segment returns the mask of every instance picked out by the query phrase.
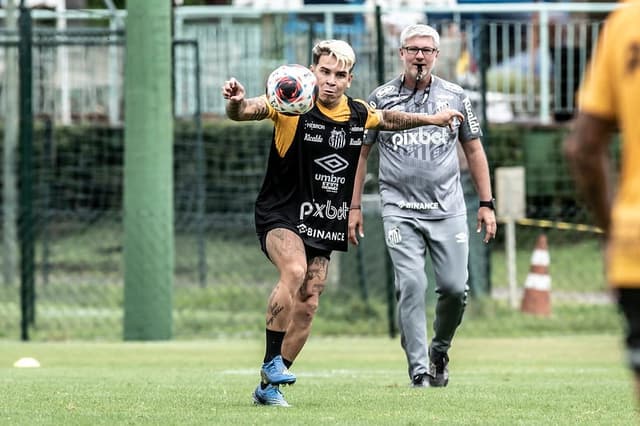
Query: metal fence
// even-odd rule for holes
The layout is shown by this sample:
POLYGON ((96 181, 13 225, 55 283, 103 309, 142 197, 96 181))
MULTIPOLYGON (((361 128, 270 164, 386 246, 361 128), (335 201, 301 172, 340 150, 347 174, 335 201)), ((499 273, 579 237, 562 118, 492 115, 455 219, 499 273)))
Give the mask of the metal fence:
MULTIPOLYGON (((309 51, 314 42, 321 38, 339 38, 347 40, 354 46, 358 56, 355 79, 350 94, 364 98, 380 82, 388 79, 398 72, 396 21, 409 23, 421 20, 434 26, 441 32, 443 47, 436 72, 479 95, 482 65, 486 68, 489 107, 488 118, 495 122, 509 122, 515 119, 534 119, 545 123, 569 117, 574 109, 574 91, 596 40, 604 15, 618 6, 613 3, 498 3, 431 6, 416 10, 376 9, 363 5, 333 5, 330 9, 315 5, 289 10, 243 8, 224 6, 174 8, 175 38, 198 41, 202 72, 202 114, 221 115, 225 111, 219 91, 224 80, 232 75, 246 83, 250 94, 262 93, 268 72, 283 63, 309 63, 309 51)), ((122 51, 112 47, 98 48, 69 47, 57 50, 55 57, 40 55, 35 81, 43 88, 48 87, 45 79, 56 79, 51 92, 39 94, 35 101, 36 108, 54 108, 56 121, 66 124, 96 115, 107 117, 110 123, 122 122, 122 51)), ((126 19, 125 10, 113 14, 104 10, 52 12, 36 10, 33 14, 36 31, 52 30, 56 25, 71 31, 89 26, 115 31, 123 30, 126 19)), ((176 112, 178 116, 193 114, 195 106, 193 84, 177 83, 176 112)), ((4 18, 4 10, 0 10, 0 18, 4 18)))
MULTIPOLYGON (((394 38, 385 37, 383 50, 377 49, 376 12, 356 5, 327 11, 311 7, 293 11, 262 11, 220 7, 175 9, 174 77, 175 101, 174 169, 176 249, 174 303, 175 337, 185 338, 262 332, 265 297, 278 277, 260 251, 252 228, 252 205, 263 176, 270 136, 263 123, 237 123, 207 119, 224 111, 219 87, 230 74, 245 82, 251 95, 261 93, 267 73, 282 62, 309 63, 308 52, 316 39, 327 37, 347 38, 355 47, 359 57, 351 95, 364 97, 380 81, 399 71, 394 38)), ((67 12, 66 18, 76 23, 65 31, 53 30, 55 14, 34 10, 33 67, 34 152, 32 169, 35 219, 32 231, 36 251, 34 309, 28 319, 35 339, 117 339, 121 337, 123 285, 122 256, 122 127, 124 14, 115 17, 103 12, 67 12)), ((476 6, 417 11, 444 34, 440 72, 464 85, 480 102, 482 68, 485 72, 488 121, 527 119, 540 123, 564 119, 573 112, 572 91, 601 25, 602 14, 616 5, 582 4, 520 4, 508 15, 487 21, 476 6), (565 21, 550 21, 558 10, 567 13, 565 21), (456 61, 444 64, 451 50, 456 61), (551 39, 565 47, 554 50, 551 39)), ((518 283, 524 283, 535 240, 542 232, 548 235, 552 266, 555 325, 568 332, 613 330, 616 325, 604 287, 597 233, 576 225, 589 220, 575 198, 560 155, 563 127, 530 127, 492 128, 485 141, 492 166, 524 165, 527 169, 527 213, 530 219, 516 225, 518 283)), ((342 318, 358 332, 385 332, 390 278, 378 215, 369 207, 367 239, 360 249, 332 257, 331 283, 324 297, 321 319, 342 318)), ((474 290, 476 297, 491 289, 493 310, 505 305, 508 279, 502 229, 498 240, 472 260, 471 269, 487 282, 474 290)), ((15 337, 20 327, 20 278, 5 279, 0 286, 0 336, 15 337)), ((17 52, 17 35, 0 31, 1 64, 17 52)), ((510 324, 507 329, 514 333, 548 330, 549 322, 510 324)), ((12 205, 6 189, 13 184, 2 174, 3 206, 12 205)), ((509 5, 482 7, 485 13, 502 13, 509 5)), ((4 82, 0 94, 3 100, 8 88, 4 82)), ((375 178, 367 189, 375 194, 375 178)))
POLYGON ((339 38, 350 41, 359 57, 350 94, 364 98, 381 81, 385 81, 398 72, 399 61, 397 57, 398 29, 384 20, 387 15, 408 23, 420 20, 437 28, 441 34, 443 44, 436 72, 472 91, 480 90, 482 65, 486 67, 490 107, 488 112, 491 122, 508 122, 514 119, 535 119, 543 123, 570 116, 575 106, 573 94, 597 37, 604 15, 615 8, 615 4, 527 3, 432 6, 418 10, 377 10, 362 6, 332 6, 331 10, 316 6, 307 6, 300 10, 276 11, 245 10, 236 8, 186 8, 176 13, 177 29, 207 42, 211 47, 204 53, 206 86, 211 87, 211 97, 205 89, 205 110, 216 113, 224 111, 217 89, 226 77, 233 75, 248 83, 250 93, 261 93, 266 75, 276 65, 284 62, 309 63, 309 49, 318 38, 339 38))

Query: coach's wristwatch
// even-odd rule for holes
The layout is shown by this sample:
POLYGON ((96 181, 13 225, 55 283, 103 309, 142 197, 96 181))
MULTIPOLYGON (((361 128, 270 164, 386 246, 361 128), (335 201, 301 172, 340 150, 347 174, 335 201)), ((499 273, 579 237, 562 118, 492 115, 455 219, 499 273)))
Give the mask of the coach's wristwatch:
POLYGON ((495 198, 490 199, 492 200, 486 201, 479 201, 479 207, 487 207, 495 211, 495 198))

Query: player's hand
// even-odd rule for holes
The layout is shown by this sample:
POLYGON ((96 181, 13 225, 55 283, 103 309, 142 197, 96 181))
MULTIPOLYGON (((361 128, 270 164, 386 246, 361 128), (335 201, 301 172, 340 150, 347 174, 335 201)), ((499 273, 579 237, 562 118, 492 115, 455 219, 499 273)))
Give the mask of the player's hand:
POLYGON ((459 126, 464 120, 464 115, 460 112, 456 110, 450 109, 446 109, 433 115, 434 124, 443 127, 448 126, 452 130, 459 126))
POLYGON ((494 210, 488 207, 480 207, 478 211, 477 218, 477 226, 476 233, 481 233, 483 224, 485 229, 485 235, 483 239, 483 243, 488 243, 490 240, 495 238, 497 231, 497 224, 494 210))
POLYGON ((364 238, 364 228, 363 217, 361 209, 354 209, 349 211, 348 230, 348 234, 349 242, 356 246, 360 243, 359 242, 358 238, 364 238))
POLYGON ((222 87, 222 94, 223 98, 235 102, 240 102, 244 99, 246 94, 245 89, 241 83, 232 77, 226 81, 222 87))

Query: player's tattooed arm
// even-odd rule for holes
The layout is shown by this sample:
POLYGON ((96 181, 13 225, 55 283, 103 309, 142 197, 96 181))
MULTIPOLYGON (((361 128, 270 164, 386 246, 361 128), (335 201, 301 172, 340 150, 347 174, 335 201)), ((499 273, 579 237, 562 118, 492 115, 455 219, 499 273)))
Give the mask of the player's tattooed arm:
POLYGON ((456 123, 459 123, 465 118, 459 111, 448 109, 432 115, 423 113, 410 113, 401 111, 387 110, 380 110, 381 114, 381 118, 379 128, 383 130, 403 130, 417 127, 425 125, 449 126, 454 127, 456 123))
POLYGON ((419 126, 418 118, 417 114, 412 114, 400 111, 388 110, 382 110, 382 119, 380 123, 380 128, 384 130, 401 130, 413 128, 419 126))
POLYGON ((261 97, 256 97, 254 98, 244 99, 238 102, 230 101, 227 103, 226 110, 227 115, 231 120, 240 121, 260 120, 265 119, 268 115, 268 110, 265 99, 261 97))
POLYGON ((246 99, 245 96, 246 92, 244 87, 239 81, 232 77, 224 82, 222 89, 222 97, 227 100, 226 109, 227 116, 231 119, 237 121, 262 120, 268 116, 268 110, 266 100, 262 97, 257 97, 246 99))

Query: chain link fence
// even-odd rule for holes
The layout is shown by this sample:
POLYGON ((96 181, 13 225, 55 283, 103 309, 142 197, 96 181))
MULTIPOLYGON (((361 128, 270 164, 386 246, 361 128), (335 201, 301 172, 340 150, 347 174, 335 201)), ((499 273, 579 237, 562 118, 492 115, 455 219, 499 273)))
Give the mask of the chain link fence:
MULTIPOLYGON (((96 339, 121 339, 123 318, 123 229, 122 214, 123 162, 122 93, 124 34, 113 30, 80 30, 62 33, 44 29, 34 31, 33 48, 34 126, 33 143, 33 241, 35 245, 34 292, 26 296, 32 307, 27 318, 33 340, 96 339), (74 58, 63 61, 71 81, 68 111, 61 100, 61 54, 74 58)), ((220 80, 236 74, 259 89, 268 70, 283 62, 305 62, 315 33, 309 20, 267 42, 254 24, 233 28, 206 23, 187 25, 174 42, 174 156, 175 260, 173 299, 174 336, 178 339, 205 338, 227 335, 257 335, 263 332, 266 299, 277 279, 276 270, 261 253, 253 228, 253 203, 262 181, 271 137, 270 123, 233 123, 216 114, 206 99, 218 99, 220 80), (237 55, 238 60, 212 59, 212 55, 237 55), (228 68, 217 68, 225 60, 228 68)), ((520 165, 526 168, 527 220, 516 225, 518 304, 521 298, 536 240, 543 232, 549 240, 552 316, 539 318, 521 313, 510 301, 503 226, 497 240, 488 245, 473 243, 471 257, 472 297, 461 333, 496 334, 615 332, 619 326, 603 278, 599 234, 587 226, 591 220, 576 197, 561 154, 561 142, 567 127, 491 123, 484 141, 492 167, 520 165)), ((313 330, 317 333, 395 334, 391 270, 384 245, 381 221, 376 208, 376 150, 371 159, 365 213, 367 236, 359 248, 333 255, 329 283, 313 330)), ((384 78, 389 78, 398 70, 394 47, 390 43, 379 56, 374 39, 347 26, 343 35, 337 26, 335 35, 359 44, 359 63, 351 94, 362 98, 377 84, 377 58, 383 58, 384 78)), ((0 284, 0 337, 19 338, 22 320, 21 268, 10 265, 3 256, 4 282, 0 284)), ((22 226, 19 205, 6 196, 11 193, 4 171, 18 164, 2 163, 3 217, 7 217, 7 202, 17 215, 18 226, 22 226)), ((4 60, 17 53, 17 36, 7 33, 0 40, 4 60)), ((475 237, 475 193, 466 178, 464 187, 468 193, 470 234, 475 237)), ((458 44, 473 46, 476 39, 464 30, 458 44)), ((1 133, 4 138, 8 114, 4 109, 1 133)), ((477 22, 461 25, 477 34, 477 22)), ((435 297, 431 283, 427 297, 431 305, 435 297)), ((12 233, 4 221, 3 237, 12 233)), ((434 22, 445 29, 452 21, 434 22)), ((15 190, 25 183, 18 180, 15 190)))

